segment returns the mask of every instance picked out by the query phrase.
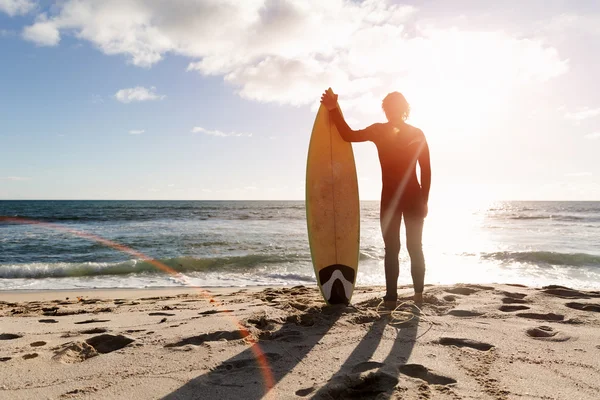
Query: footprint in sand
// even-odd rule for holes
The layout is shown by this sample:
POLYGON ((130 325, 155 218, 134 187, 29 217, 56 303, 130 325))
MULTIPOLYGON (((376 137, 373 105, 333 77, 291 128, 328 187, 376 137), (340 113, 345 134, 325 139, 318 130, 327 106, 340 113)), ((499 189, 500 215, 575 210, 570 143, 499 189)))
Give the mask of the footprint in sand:
POLYGON ((526 310, 530 309, 530 307, 522 305, 504 305, 500 307, 499 306, 499 310, 505 312, 510 312, 526 310))
POLYGON ((449 315, 457 317, 475 317, 484 315, 484 313, 467 310, 460 310, 456 309, 448 312, 447 315, 449 315))
POLYGON ((178 342, 174 343, 166 344, 165 347, 179 347, 184 346, 189 344, 196 345, 200 345, 205 342, 212 341, 226 340, 228 341, 232 340, 236 340, 244 338, 249 335, 249 332, 245 330, 243 331, 218 331, 214 332, 191 337, 185 338, 178 342))
POLYGON ((34 347, 39 347, 43 346, 47 344, 47 342, 43 341, 37 341, 29 344, 31 345, 29 346, 34 347))
POLYGON ((22 337, 22 335, 7 333, 3 333, 5 334, 0 334, 0 340, 10 340, 17 339, 22 337))
POLYGON ((462 338, 442 337, 436 342, 442 345, 453 345, 459 347, 467 347, 482 351, 487 351, 496 346, 484 342, 480 342, 475 340, 462 338))
POLYGON ((445 289, 445 292, 453 294, 468 295, 470 295, 479 291, 479 290, 467 287, 455 287, 453 288, 445 289))
POLYGON ((398 367, 399 372, 405 375, 415 378, 421 379, 429 384, 438 385, 446 385, 453 384, 457 382, 455 379, 445 376, 433 373, 427 368, 422 365, 418 364, 406 364, 398 367))
POLYGON ((512 292, 503 291, 502 294, 507 297, 509 298, 516 299, 524 299, 527 295, 527 294, 512 292))
POLYGON ((571 337, 564 334, 560 332, 549 326, 538 326, 540 327, 531 328, 526 331, 527 335, 533 339, 550 341, 557 342, 561 342, 569 340, 571 337))
POLYGON ((267 331, 262 332, 258 335, 260 340, 274 340, 286 342, 295 342, 300 341, 303 335, 302 332, 293 330, 283 330, 281 329, 275 332, 267 331))
POLYGON ((173 316, 177 315, 175 313, 159 312, 152 312, 147 315, 152 316, 173 316))
POLYGON ((369 362, 364 362, 357 364, 353 367, 351 371, 355 373, 356 373, 364 372, 370 370, 379 369, 383 367, 384 365, 383 363, 372 361, 367 361, 369 362))
POLYGON ((246 321, 246 323, 255 327, 261 330, 265 330, 270 331, 275 329, 276 325, 282 323, 281 318, 273 317, 264 311, 255 313, 249 317, 246 321))
POLYGON ((74 324, 83 324, 98 323, 109 322, 110 320, 93 319, 89 319, 89 320, 80 321, 78 322, 74 322, 74 324))
POLYGON ((31 359, 36 358, 39 356, 38 353, 29 353, 31 354, 26 354, 21 357, 26 360, 27 360, 31 359))
MULTIPOLYGON (((399 382, 397 377, 381 371, 381 370, 370 370, 360 373, 342 374, 335 377, 326 384, 312 399, 318 400, 343 399, 359 398, 362 399, 375 399, 385 393, 385 398, 390 398, 391 393, 399 382)), ((302 389, 309 394, 313 391, 309 389, 302 389)))
POLYGON ((566 303, 565 306, 574 309, 583 311, 596 312, 600 312, 600 304, 587 303, 583 303, 571 302, 570 303, 566 303))
POLYGON ((378 313, 374 311, 370 310, 366 310, 359 315, 353 317, 349 319, 349 322, 355 324, 364 324, 373 322, 381 319, 382 316, 378 313))
POLYGON ((44 323, 57 323, 60 322, 54 319, 41 319, 37 322, 44 323))
POLYGON ((73 343, 68 343, 59 351, 52 357, 53 360, 61 363, 68 364, 76 363, 85 361, 85 360, 98 355, 98 353, 95 348, 88 344, 84 342, 75 342, 73 343))
POLYGON ((129 338, 122 335, 118 335, 102 334, 103 335, 96 336, 86 340, 85 342, 91 346, 99 353, 104 354, 112 352, 120 349, 135 341, 134 339, 129 338))
POLYGON ((220 313, 227 313, 234 312, 234 310, 226 309, 222 310, 211 310, 200 312, 199 315, 210 315, 220 313))
POLYGON ((106 333, 108 330, 105 328, 91 328, 93 329, 84 330, 79 333, 83 334, 97 334, 106 333))
POLYGON ((297 390, 295 393, 297 396, 301 397, 305 397, 309 395, 315 391, 317 387, 316 388, 316 385, 311 387, 297 390))
POLYGON ((4 362, 8 361, 12 359, 12 357, 0 357, 0 362, 4 362))
POLYGON ((502 299, 502 302, 505 304, 525 304, 529 302, 527 300, 509 297, 506 297, 502 299))
MULTIPOLYGON (((225 363, 220 365, 216 367, 216 371, 224 372, 227 371, 232 371, 238 369, 249 367, 258 367, 259 365, 255 357, 250 357, 246 358, 242 358, 225 363)), ((263 353, 264 357, 269 364, 278 361, 283 357, 277 353, 263 353)))
POLYGON ((541 314, 543 313, 516 313, 517 316, 522 318, 535 319, 547 321, 563 321, 564 319, 564 315, 562 315, 551 313, 541 314))
POLYGON ((456 301, 458 297, 454 295, 447 295, 443 297, 443 300, 450 302, 454 302, 456 301))
POLYGON ((583 292, 572 289, 567 287, 555 285, 551 285, 549 286, 545 286, 542 288, 542 292, 551 295, 563 298, 581 299, 598 298, 600 297, 600 292, 592 292, 594 291, 587 292, 583 292))
POLYGON ((127 333, 136 333, 143 332, 147 329, 130 329, 125 331, 127 333))

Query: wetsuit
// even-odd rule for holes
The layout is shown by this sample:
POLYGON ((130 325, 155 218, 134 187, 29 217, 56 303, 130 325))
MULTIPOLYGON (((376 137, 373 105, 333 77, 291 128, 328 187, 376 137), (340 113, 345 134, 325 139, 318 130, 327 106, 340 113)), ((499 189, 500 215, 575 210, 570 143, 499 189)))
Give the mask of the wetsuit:
POLYGON ((362 130, 352 130, 345 121, 338 108, 330 111, 330 117, 344 140, 350 142, 372 141, 377 146, 382 174, 382 186, 380 220, 385 249, 386 300, 397 300, 397 282, 399 274, 400 227, 403 216, 406 228, 407 248, 411 261, 411 272, 415 293, 423 293, 425 264, 422 248, 422 235, 425 213, 425 206, 428 200, 431 178, 429 149, 423 131, 405 123, 395 127, 390 123, 376 123, 362 130), (416 167, 417 160, 420 167, 422 184, 417 180, 416 167))

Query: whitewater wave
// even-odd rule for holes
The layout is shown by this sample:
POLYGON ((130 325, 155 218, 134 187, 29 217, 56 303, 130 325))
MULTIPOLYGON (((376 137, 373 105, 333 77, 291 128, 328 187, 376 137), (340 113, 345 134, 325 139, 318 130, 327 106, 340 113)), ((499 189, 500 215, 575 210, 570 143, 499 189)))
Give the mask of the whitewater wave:
POLYGON ((507 251, 503 252, 483 253, 479 256, 483 259, 489 259, 507 262, 521 262, 533 264, 537 264, 575 266, 596 266, 600 267, 600 256, 586 253, 566 253, 543 251, 519 252, 510 252, 507 251))
MULTIPOLYGON (((110 263, 98 262, 70 263, 63 262, 55 263, 36 263, 0 265, 0 278, 4 279, 25 278, 41 279, 46 278, 81 277, 120 275, 147 273, 168 273, 167 271, 163 271, 149 261, 133 259, 121 262, 110 263)), ((170 268, 171 273, 232 271, 241 272, 250 271, 258 267, 279 264, 302 262, 310 262, 310 259, 297 254, 283 255, 272 255, 252 254, 247 256, 204 258, 180 257, 156 260, 170 268)))

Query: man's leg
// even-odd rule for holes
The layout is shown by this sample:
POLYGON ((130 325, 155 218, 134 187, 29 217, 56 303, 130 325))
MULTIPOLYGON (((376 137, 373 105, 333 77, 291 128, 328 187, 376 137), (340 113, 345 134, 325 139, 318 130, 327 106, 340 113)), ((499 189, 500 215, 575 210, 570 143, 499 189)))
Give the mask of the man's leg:
POLYGON ((385 258, 384 263, 385 267, 386 289, 386 293, 385 300, 396 302, 397 298, 397 283, 399 274, 400 228, 402 214, 391 207, 387 207, 382 203, 380 218, 381 229, 385 246, 385 258))
POLYGON ((411 261, 411 272, 415 294, 415 302, 422 302, 422 295, 424 287, 425 263, 422 245, 422 235, 424 222, 424 218, 419 215, 408 215, 404 214, 404 219, 406 230, 407 248, 411 261))

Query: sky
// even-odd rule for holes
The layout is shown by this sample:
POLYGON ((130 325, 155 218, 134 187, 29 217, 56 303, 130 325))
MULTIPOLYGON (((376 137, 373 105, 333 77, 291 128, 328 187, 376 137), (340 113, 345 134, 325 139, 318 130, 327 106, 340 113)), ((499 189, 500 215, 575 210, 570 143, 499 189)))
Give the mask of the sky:
MULTIPOLYGON (((0 0, 0 199, 303 199, 308 144, 321 93, 330 86, 339 96, 339 103, 352 129, 386 121, 380 103, 387 92, 402 91, 411 105, 410 123, 422 129, 430 146, 432 165, 431 201, 461 202, 467 199, 502 200, 600 200, 600 1, 539 0, 471 1, 225 0, 62 0, 58 1, 0 0)), ((379 199, 381 174, 375 146, 371 143, 354 144, 361 199, 379 199)))

